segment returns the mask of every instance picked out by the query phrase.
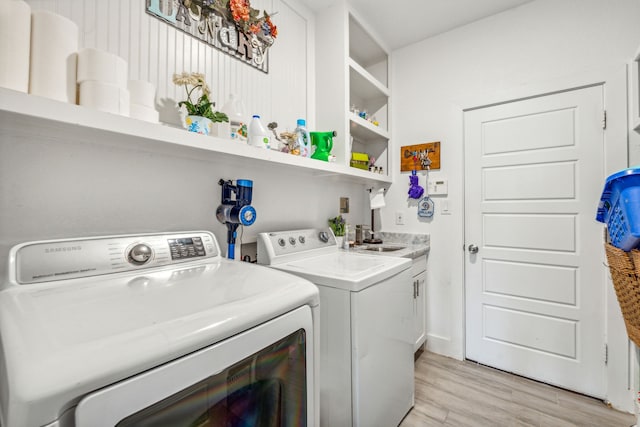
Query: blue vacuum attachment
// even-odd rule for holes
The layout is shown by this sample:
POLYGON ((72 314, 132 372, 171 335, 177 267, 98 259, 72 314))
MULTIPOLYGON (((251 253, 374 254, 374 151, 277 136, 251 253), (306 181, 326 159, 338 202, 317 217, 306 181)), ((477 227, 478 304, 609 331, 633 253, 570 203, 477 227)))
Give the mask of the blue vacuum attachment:
POLYGON ((219 221, 227 226, 228 231, 227 236, 227 242, 228 246, 227 257, 234 260, 236 234, 239 225, 251 226, 256 220, 256 210, 251 206, 253 185, 252 180, 238 179, 235 186, 231 180, 226 180, 221 179, 218 184, 222 186, 222 200, 216 211, 216 216, 219 221), (231 197, 235 192, 235 199, 231 197))

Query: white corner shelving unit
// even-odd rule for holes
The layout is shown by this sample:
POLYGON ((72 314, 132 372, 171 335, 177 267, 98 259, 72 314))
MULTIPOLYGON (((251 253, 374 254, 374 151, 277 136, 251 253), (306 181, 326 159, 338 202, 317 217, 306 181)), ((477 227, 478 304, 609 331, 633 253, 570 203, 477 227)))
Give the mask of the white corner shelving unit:
POLYGON ((316 54, 317 80, 317 124, 320 129, 334 129, 339 133, 333 148, 339 163, 349 166, 352 152, 363 152, 376 159, 375 165, 383 169, 383 175, 390 176, 389 142, 390 138, 389 105, 391 94, 389 88, 389 56, 387 51, 366 28, 353 12, 344 4, 338 4, 319 12, 317 16, 316 54), (353 107, 360 111, 366 111, 371 119, 367 120, 353 113, 353 107), (323 30, 327 28, 332 28, 331 33, 323 30), (374 117, 378 124, 373 124, 374 117))
POLYGON ((225 162, 248 168, 257 167, 273 167, 275 172, 280 173, 284 170, 316 176, 325 176, 374 186, 389 183, 391 179, 385 175, 379 175, 348 167, 343 164, 331 163, 253 147, 241 142, 191 133, 185 130, 98 111, 88 108, 0 88, 0 143, 8 143, 25 138, 45 138, 53 143, 73 140, 88 144, 99 144, 146 152, 193 158, 213 162, 225 162))

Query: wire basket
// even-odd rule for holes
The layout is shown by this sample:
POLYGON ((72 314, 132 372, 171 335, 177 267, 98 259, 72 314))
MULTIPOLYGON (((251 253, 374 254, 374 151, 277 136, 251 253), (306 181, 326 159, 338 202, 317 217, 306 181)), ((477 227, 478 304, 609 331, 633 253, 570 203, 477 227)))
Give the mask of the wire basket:
POLYGON ((608 243, 605 243, 605 249, 610 271, 616 294, 626 326, 628 336, 636 345, 640 347, 640 250, 634 250, 627 252, 608 243))

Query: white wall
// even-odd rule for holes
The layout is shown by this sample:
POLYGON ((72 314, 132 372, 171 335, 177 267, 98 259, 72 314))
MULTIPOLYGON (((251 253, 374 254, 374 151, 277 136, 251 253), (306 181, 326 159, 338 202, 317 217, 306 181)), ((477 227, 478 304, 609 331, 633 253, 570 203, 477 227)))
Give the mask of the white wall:
POLYGON ((431 178, 448 178, 451 215, 440 215, 441 197, 435 197, 436 213, 432 219, 422 221, 417 218, 415 205, 407 202, 408 174, 400 174, 397 163, 394 168, 394 184, 388 193, 387 206, 381 213, 382 229, 389 231, 431 233, 431 246, 428 269, 428 347, 436 351, 458 358, 463 358, 464 313, 463 309, 464 275, 463 242, 463 144, 462 107, 471 107, 469 100, 477 101, 476 106, 499 100, 508 100, 524 88, 555 80, 571 79, 574 75, 609 67, 624 67, 640 44, 640 0, 603 1, 599 0, 539 0, 392 52, 393 132, 394 152, 399 152, 399 146, 441 140, 441 170, 431 172, 431 178), (405 226, 395 225, 394 215, 398 209, 405 213, 405 226))
MULTIPOLYGON (((244 230, 243 241, 254 240, 257 232, 298 228, 327 226, 326 220, 339 213, 339 196, 350 197, 351 213, 346 216, 353 224, 367 221, 368 215, 364 185, 334 180, 315 172, 283 172, 277 167, 246 168, 242 165, 149 153, 87 143, 77 139, 60 141, 47 138, 18 140, 8 132, 4 132, 0 144, 0 256, 4 260, 8 246, 28 240, 127 233, 204 229, 213 231, 225 249, 226 228, 215 219, 215 210, 220 202, 219 179, 254 179, 254 205, 257 211, 257 222, 244 230)), ((223 100, 232 91, 240 94, 250 112, 258 112, 269 121, 276 120, 285 128, 293 129, 296 118, 308 116, 312 124, 314 115, 313 66, 314 16, 295 0, 268 0, 251 2, 256 6, 278 12, 273 19, 280 33, 271 51, 269 74, 265 74, 209 47, 145 13, 145 1, 57 0, 33 0, 28 2, 34 9, 48 9, 71 18, 80 26, 80 47, 97 47, 120 55, 129 62, 129 78, 149 80, 158 86, 158 99, 181 100, 182 94, 171 82, 173 72, 198 71, 205 73, 217 101, 223 100)))

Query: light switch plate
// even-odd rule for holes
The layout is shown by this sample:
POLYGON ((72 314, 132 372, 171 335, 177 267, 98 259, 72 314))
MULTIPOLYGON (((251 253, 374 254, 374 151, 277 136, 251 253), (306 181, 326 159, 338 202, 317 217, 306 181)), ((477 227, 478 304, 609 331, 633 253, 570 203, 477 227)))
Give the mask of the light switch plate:
POLYGON ((344 213, 349 213, 349 198, 347 197, 341 197, 340 200, 340 205, 339 210, 341 214, 344 213))
POLYGON ((396 225, 404 225, 404 212, 400 211, 396 211, 395 217, 396 223, 396 225))
POLYGON ((450 204, 448 198, 444 198, 446 199, 442 199, 440 203, 441 207, 441 214, 444 215, 451 215, 450 204))

